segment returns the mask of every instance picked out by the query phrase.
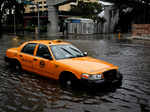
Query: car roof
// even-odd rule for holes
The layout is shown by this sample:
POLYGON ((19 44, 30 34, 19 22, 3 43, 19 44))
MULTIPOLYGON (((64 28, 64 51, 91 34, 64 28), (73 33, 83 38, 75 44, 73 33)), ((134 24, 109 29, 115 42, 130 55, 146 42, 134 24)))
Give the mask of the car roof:
POLYGON ((34 41, 29 41, 26 43, 35 43, 44 44, 51 45, 64 44, 69 44, 69 43, 62 40, 32 40, 34 41))

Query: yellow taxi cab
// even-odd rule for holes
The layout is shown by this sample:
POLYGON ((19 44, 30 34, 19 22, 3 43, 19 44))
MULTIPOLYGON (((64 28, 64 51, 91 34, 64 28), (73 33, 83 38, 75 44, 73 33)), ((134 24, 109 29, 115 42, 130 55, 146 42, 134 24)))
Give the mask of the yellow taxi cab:
POLYGON ((16 48, 11 48, 6 51, 5 61, 10 65, 11 65, 16 68, 15 69, 19 70, 21 69, 38 74, 42 76, 48 77, 57 80, 59 80, 61 85, 66 86, 71 86, 75 85, 78 81, 87 83, 91 84, 112 83, 117 82, 121 82, 122 80, 122 76, 118 71, 118 67, 105 61, 96 59, 88 56, 73 45, 67 42, 65 42, 61 40, 37 40, 35 41, 29 41, 24 43, 18 47, 16 48))

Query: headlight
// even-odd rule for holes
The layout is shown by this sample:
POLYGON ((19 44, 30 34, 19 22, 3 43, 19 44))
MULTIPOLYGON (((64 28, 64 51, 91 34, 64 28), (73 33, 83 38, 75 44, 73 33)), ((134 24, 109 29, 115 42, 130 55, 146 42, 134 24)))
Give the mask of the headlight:
POLYGON ((88 79, 90 75, 84 73, 84 75, 83 73, 81 77, 84 79, 88 79))
POLYGON ((82 74, 82 78, 84 79, 95 80, 102 79, 104 77, 102 76, 104 75, 100 74, 93 75, 85 74, 86 73, 82 74))

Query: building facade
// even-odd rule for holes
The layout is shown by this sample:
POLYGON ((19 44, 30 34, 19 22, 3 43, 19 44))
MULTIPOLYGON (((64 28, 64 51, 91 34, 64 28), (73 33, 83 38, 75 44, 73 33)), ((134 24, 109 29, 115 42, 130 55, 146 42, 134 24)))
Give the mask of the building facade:
MULTIPOLYGON (((39 4, 39 10, 42 11, 48 11, 48 7, 46 1, 47 0, 29 0, 34 4, 39 4)), ((37 6, 35 5, 25 5, 25 13, 37 12, 37 6)))
MULTIPOLYGON (((47 0, 27 0, 30 1, 34 4, 39 4, 39 10, 42 11, 48 11, 48 7, 47 2, 49 0, 45 1, 47 0)), ((77 5, 79 1, 83 1, 81 0, 76 0, 76 2, 72 2, 62 5, 61 4, 58 8, 59 11, 70 11, 71 7, 71 5, 77 5)), ((25 5, 25 13, 37 12, 37 6, 35 5, 25 5)), ((98 0, 82 0, 85 2, 98 2, 98 0)))
MULTIPOLYGON (((45 19, 46 22, 47 20, 47 23, 45 24, 45 21, 44 24, 42 25, 46 25, 47 25, 47 29, 48 35, 52 35, 55 34, 60 31, 60 26, 62 26, 57 24, 61 22, 62 22, 59 18, 58 12, 63 11, 69 12, 71 8, 71 5, 77 5, 79 1, 90 2, 98 2, 98 0, 27 0, 30 1, 33 3, 33 5, 29 4, 31 5, 26 5, 25 8, 25 14, 30 15, 31 13, 32 17, 32 22, 30 22, 30 26, 31 25, 35 27, 37 26, 32 24, 33 22, 37 22, 37 5, 34 4, 37 4, 39 5, 40 16, 40 21, 41 23, 44 19, 41 19, 43 16, 42 12, 48 12, 46 13, 48 14, 44 15, 45 19)), ((29 21, 30 17, 28 16, 29 17, 28 21, 29 21)), ((41 26, 42 24, 42 23, 40 24, 41 26)), ((27 21, 26 23, 28 23, 27 21)))

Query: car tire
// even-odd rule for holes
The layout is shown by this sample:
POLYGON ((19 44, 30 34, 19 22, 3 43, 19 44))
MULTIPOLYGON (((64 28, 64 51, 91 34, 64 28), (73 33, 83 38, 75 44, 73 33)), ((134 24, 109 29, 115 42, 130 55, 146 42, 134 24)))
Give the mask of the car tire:
POLYGON ((116 84, 119 88, 122 84, 123 76, 119 71, 118 76, 119 74, 118 78, 118 82, 117 80, 116 84))
POLYGON ((15 61, 14 64, 14 66, 13 66, 16 71, 22 71, 22 69, 21 65, 19 61, 15 61))
POLYGON ((64 88, 75 88, 76 87, 78 83, 77 84, 78 79, 72 74, 63 74, 65 75, 61 75, 59 81, 60 81, 60 85, 64 88))
POLYGON ((11 59, 5 56, 5 58, 4 58, 6 66, 12 67, 12 64, 11 59))
POLYGON ((122 83, 123 76, 119 71, 119 81, 121 81, 122 83))

